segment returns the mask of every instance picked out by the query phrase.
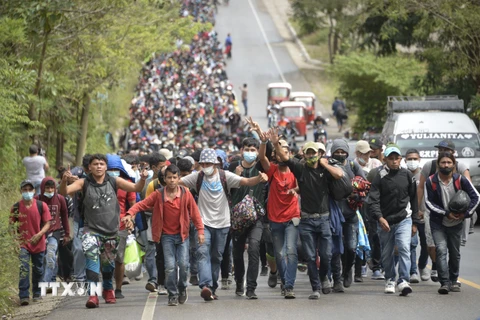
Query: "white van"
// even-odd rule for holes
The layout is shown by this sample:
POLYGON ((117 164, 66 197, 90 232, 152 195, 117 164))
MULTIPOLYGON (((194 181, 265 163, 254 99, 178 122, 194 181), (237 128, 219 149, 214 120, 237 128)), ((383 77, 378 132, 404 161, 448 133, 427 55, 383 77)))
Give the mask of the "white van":
POLYGON ((413 148, 418 150, 422 159, 422 164, 437 158, 438 150, 434 146, 443 140, 448 139, 454 143, 456 148, 456 156, 458 161, 468 165, 474 186, 480 190, 480 148, 479 133, 475 124, 464 112, 464 102, 456 96, 430 96, 426 97, 388 97, 388 116, 382 132, 382 138, 385 143, 392 141, 399 145, 403 156, 408 149, 413 148))

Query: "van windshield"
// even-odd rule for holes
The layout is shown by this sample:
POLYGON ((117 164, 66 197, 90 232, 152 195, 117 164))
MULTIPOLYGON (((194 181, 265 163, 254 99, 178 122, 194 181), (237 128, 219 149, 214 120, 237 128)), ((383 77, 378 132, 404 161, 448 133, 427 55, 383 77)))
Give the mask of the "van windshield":
POLYGON ((304 102, 307 108, 308 107, 312 107, 313 105, 313 99, 309 98, 295 98, 295 101, 302 102, 304 102))
POLYGON ((288 98, 289 94, 289 90, 286 88, 271 88, 269 94, 270 98, 279 98, 284 99, 288 98))
POLYGON ((421 158, 437 158, 438 153, 438 149, 434 147, 439 144, 442 140, 447 139, 451 140, 455 145, 456 152, 455 155, 458 158, 476 158, 480 157, 480 144, 478 135, 474 133, 414 133, 410 134, 400 134, 395 137, 396 143, 400 148, 404 156, 407 150, 413 148, 418 150, 421 158))

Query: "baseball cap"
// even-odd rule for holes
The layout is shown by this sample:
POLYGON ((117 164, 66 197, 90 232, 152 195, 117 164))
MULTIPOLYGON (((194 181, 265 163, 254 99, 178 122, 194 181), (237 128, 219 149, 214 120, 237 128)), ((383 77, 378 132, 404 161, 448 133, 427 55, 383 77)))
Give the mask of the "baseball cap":
POLYGON ((203 151, 200 149, 198 149, 194 151, 191 156, 195 161, 199 162, 201 153, 203 151))
POLYGON ((433 147, 438 148, 445 148, 449 149, 453 151, 455 151, 455 144, 450 140, 447 139, 442 141, 437 145, 433 147))
POLYGON ((289 146, 287 142, 288 141, 283 140, 279 140, 279 143, 282 148, 289 148, 289 146))
POLYGON ((20 189, 28 185, 30 185, 33 189, 34 187, 34 186, 33 182, 27 179, 28 180, 23 180, 20 185, 20 189))
POLYGON ((361 141, 358 141, 355 147, 355 151, 357 151, 363 154, 365 154, 371 151, 373 151, 372 150, 369 143, 368 142, 364 140, 359 140, 361 141))
POLYGON ((389 157, 388 156, 393 153, 398 153, 396 154, 401 155, 401 152, 399 148, 395 145, 389 145, 386 149, 384 153, 385 157, 389 157))
POLYGON ((311 142, 312 141, 308 142, 303 146, 303 152, 306 153, 308 149, 311 149, 317 152, 319 151, 317 150, 323 150, 321 151, 326 152, 326 150, 325 146, 321 143, 311 142))
POLYGON ((383 145, 379 138, 373 138, 369 140, 369 144, 370 148, 374 150, 378 149, 382 149, 383 145))

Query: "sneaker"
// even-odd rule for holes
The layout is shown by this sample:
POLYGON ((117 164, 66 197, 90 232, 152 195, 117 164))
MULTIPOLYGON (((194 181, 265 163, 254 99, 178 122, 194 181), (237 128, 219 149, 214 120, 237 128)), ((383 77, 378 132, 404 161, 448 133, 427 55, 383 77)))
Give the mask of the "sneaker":
POLYGON ((457 283, 455 283, 450 286, 450 291, 453 292, 461 292, 461 288, 459 284, 457 283))
POLYGON ((212 292, 209 287, 204 287, 201 292, 201 296, 204 300, 205 301, 210 301, 214 300, 214 298, 212 292))
POLYGON ((115 304, 116 302, 115 294, 113 289, 108 289, 110 290, 103 290, 103 292, 102 296, 107 304, 115 304))
POLYGON ((231 273, 230 273, 227 279, 228 285, 231 285, 233 282, 233 277, 231 273))
POLYGON ((354 282, 359 283, 363 282, 363 278, 362 275, 355 275, 354 278, 354 282))
POLYGON ((461 242, 461 246, 466 246, 466 242, 468 242, 466 240, 462 240, 461 242))
POLYGON ((243 296, 245 292, 243 291, 245 291, 243 281, 241 282, 237 282, 236 287, 236 288, 235 292, 237 296, 243 296))
POLYGON ((126 285, 130 284, 130 279, 128 277, 124 276, 122 283, 122 285, 126 285))
POLYGON ((420 277, 422 281, 426 281, 430 280, 431 277, 429 269, 425 268, 424 269, 420 269, 420 277))
POLYGON ((274 273, 269 272, 268 282, 268 286, 272 288, 275 288, 277 284, 278 278, 278 271, 274 273))
POLYGON ((228 278, 222 278, 221 281, 221 290, 227 290, 229 289, 228 278))
POLYGON ((168 302, 168 306, 178 306, 179 301, 177 297, 178 296, 171 296, 170 298, 169 296, 168 302))
POLYGON ((247 299, 251 300, 255 300, 259 298, 258 297, 255 292, 255 290, 249 289, 246 294, 247 299))
POLYGON ((339 293, 343 293, 344 291, 344 287, 342 282, 340 281, 336 281, 335 283, 334 281, 333 291, 339 293))
POLYGON ((297 266, 297 270, 300 272, 304 272, 307 271, 307 266, 305 264, 299 263, 297 266))
POLYGON ((345 288, 347 288, 351 286, 352 280, 352 270, 350 270, 344 274, 343 277, 343 284, 345 288))
POLYGON ((281 291, 281 296, 285 296, 286 292, 286 291, 283 284, 280 285, 281 291))
POLYGON ((213 299, 214 300, 219 300, 219 296, 215 293, 212 293, 213 299))
POLYGON ((320 292, 318 291, 313 291, 308 298, 308 299, 313 300, 318 300, 320 297, 320 292))
POLYGON ((158 295, 168 295, 168 291, 166 289, 163 285, 159 285, 157 289, 158 293, 158 295))
POLYGON ((431 274, 430 277, 433 282, 437 282, 439 281, 438 278, 438 274, 437 270, 431 270, 431 274))
POLYGON ((39 295, 34 295, 32 300, 34 301, 32 302, 38 302, 43 300, 43 298, 39 295))
POLYGON ((20 300, 20 304, 21 306, 25 306, 29 305, 29 298, 21 298, 20 300))
POLYGON ((361 276, 365 278, 368 276, 367 272, 368 272, 366 264, 365 266, 362 266, 361 269, 361 276))
POLYGON ((124 297, 124 295, 123 295, 121 290, 119 289, 115 289, 115 298, 118 299, 123 299, 124 297))
POLYGON ((415 274, 410 275, 410 283, 415 283, 415 284, 420 282, 420 279, 417 273, 413 273, 415 274))
POLYGON ((321 282, 322 286, 322 293, 325 294, 330 294, 332 290, 331 282, 327 279, 321 282))
POLYGON ((137 281, 141 281, 139 280, 143 279, 143 273, 143 272, 139 274, 141 275, 136 276, 135 279, 137 281))
POLYGON ((379 271, 381 270, 375 270, 372 275, 371 279, 374 280, 385 280, 385 279, 384 275, 379 271))
POLYGON ((285 289, 285 299, 295 299, 295 294, 293 290, 294 289, 285 289))
POLYGON ((95 308, 99 307, 99 301, 98 296, 90 296, 87 302, 86 303, 86 307, 89 308, 95 308))
POLYGON ((443 285, 438 289, 438 293, 443 295, 448 294, 450 290, 449 289, 448 285, 443 285))
POLYGON ((153 282, 149 282, 145 285, 145 289, 148 291, 153 292, 157 292, 157 284, 153 282))
POLYGON ((267 276, 268 272, 268 267, 266 266, 262 266, 260 274, 260 276, 267 276))
POLYGON ((407 281, 403 281, 397 285, 397 287, 400 292, 400 296, 406 296, 411 293, 412 293, 412 289, 407 281))
POLYGON ((199 285, 198 276, 196 275, 191 275, 190 280, 189 279, 190 284, 194 286, 198 286, 199 285))
POLYGON ((183 304, 188 301, 188 295, 187 288, 184 288, 186 289, 180 291, 178 298, 178 303, 183 304))
POLYGON ((385 290, 383 291, 387 294, 391 294, 395 293, 395 282, 393 281, 386 281, 385 286, 385 290))

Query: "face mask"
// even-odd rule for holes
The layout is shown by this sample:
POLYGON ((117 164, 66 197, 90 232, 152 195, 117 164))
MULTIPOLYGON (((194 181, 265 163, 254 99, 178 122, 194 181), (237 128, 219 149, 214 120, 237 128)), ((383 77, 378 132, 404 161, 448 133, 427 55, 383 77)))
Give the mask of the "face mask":
POLYGON ((407 168, 411 171, 415 171, 419 166, 419 161, 415 160, 409 160, 411 161, 406 161, 407 168))
POLYGON ((453 167, 451 168, 439 168, 439 172, 443 174, 444 175, 450 175, 452 173, 453 169, 453 167))
POLYGON ((214 166, 210 166, 212 167, 208 167, 202 168, 202 170, 205 174, 205 175, 209 176, 213 174, 214 170, 214 166))
POLYGON ((147 180, 150 179, 152 179, 154 174, 153 170, 148 170, 148 175, 147 180))
POLYGON ((45 192, 44 191, 44 196, 46 196, 48 198, 52 198, 54 196, 54 192, 49 193, 45 192))
POLYGON ((288 165, 284 162, 278 162, 278 165, 283 167, 288 165))
POLYGON ((244 152, 243 155, 244 160, 249 164, 255 161, 257 157, 257 156, 256 152, 244 152))
POLYGON ((118 171, 107 171, 107 174, 112 177, 118 177, 120 176, 120 172, 118 171))
POLYGON ((333 155, 332 158, 340 162, 340 163, 344 163, 347 157, 348 156, 342 155, 333 155))
POLYGON ((318 156, 314 156, 308 159, 306 159, 306 164, 310 167, 316 166, 315 165, 315 163, 317 163, 319 159, 319 157, 318 156))
POLYGON ((367 163, 364 159, 359 157, 360 158, 357 158, 358 163, 362 166, 365 166, 367 163))
POLYGON ((33 199, 34 195, 34 192, 22 192, 22 197, 23 199, 28 201, 33 199))

